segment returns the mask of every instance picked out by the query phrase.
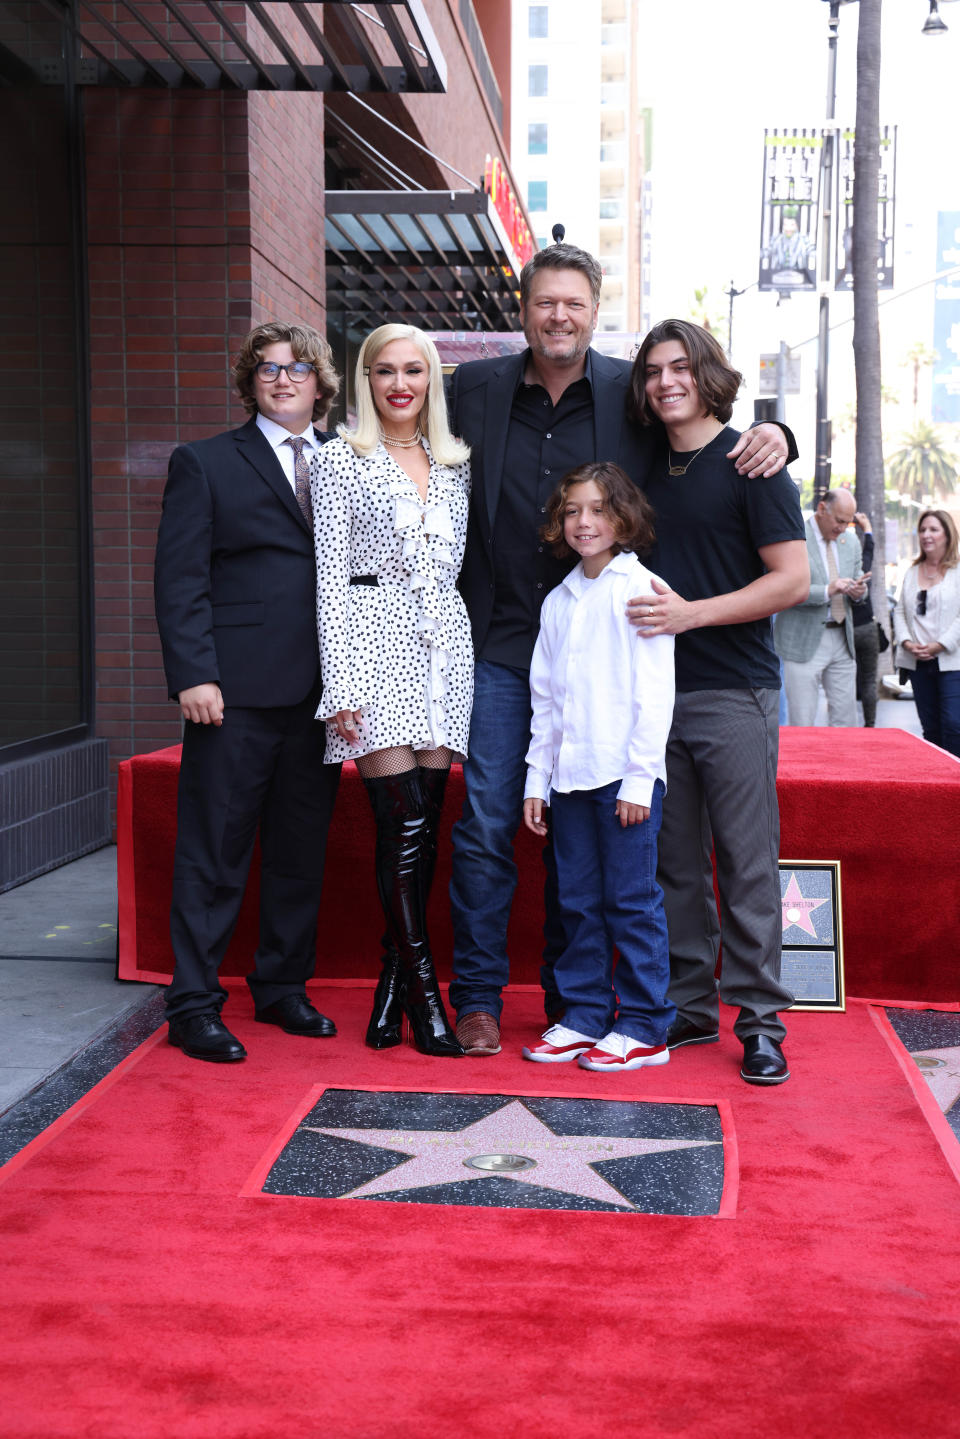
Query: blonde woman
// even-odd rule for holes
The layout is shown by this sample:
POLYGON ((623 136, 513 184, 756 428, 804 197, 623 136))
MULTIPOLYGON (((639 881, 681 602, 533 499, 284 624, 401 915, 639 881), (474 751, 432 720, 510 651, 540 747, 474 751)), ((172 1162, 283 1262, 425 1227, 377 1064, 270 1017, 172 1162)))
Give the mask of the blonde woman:
POLYGON ((894 638, 897 645, 896 664, 911 673, 912 687, 924 738, 960 758, 960 573, 957 528, 949 513, 939 508, 922 511, 918 523, 918 554, 903 578, 894 613, 894 638))
POLYGON ((472 698, 473 653, 466 611, 456 585, 466 538, 469 492, 469 450, 449 432, 439 358, 430 337, 411 326, 390 324, 375 330, 362 345, 356 371, 357 422, 321 449, 311 466, 318 582, 317 612, 324 689, 318 715, 327 725, 326 762, 356 759, 377 823, 376 875, 387 926, 386 949, 366 1039, 374 1049, 400 1044, 403 1012, 409 1017, 417 1047, 427 1054, 460 1056, 463 1052, 450 1028, 439 991, 426 928, 426 906, 436 855, 436 834, 451 759, 466 754, 472 698))

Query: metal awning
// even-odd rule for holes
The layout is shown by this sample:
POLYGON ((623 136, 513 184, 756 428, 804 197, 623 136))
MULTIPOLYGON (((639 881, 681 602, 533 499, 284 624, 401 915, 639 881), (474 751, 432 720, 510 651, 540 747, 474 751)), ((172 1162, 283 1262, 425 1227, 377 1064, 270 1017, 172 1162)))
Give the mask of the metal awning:
POLYGON ((346 314, 349 322, 373 326, 389 322, 413 323, 429 330, 520 330, 518 264, 487 194, 478 191, 327 191, 325 202, 327 304, 329 312, 346 314))
MULTIPOLYGON (((39 0, 47 16, 59 19, 69 39, 78 84, 153 88, 384 93, 445 92, 447 67, 421 0, 365 0, 365 4, 342 0, 311 3, 301 0, 135 0, 39 0)), ((50 55, 37 51, 34 30, 26 54, 14 42, 12 47, 39 82, 63 83, 64 63, 54 27, 50 33, 50 55)))

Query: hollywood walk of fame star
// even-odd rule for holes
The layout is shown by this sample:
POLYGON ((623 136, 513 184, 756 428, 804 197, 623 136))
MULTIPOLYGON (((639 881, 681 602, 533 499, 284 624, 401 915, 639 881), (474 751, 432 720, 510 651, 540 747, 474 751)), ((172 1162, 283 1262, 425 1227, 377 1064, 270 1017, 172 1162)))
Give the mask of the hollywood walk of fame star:
POLYGON ((922 1051, 914 1051, 912 1055, 942 1113, 946 1115, 960 1099, 960 1047, 928 1048, 922 1051), (924 1060, 940 1061, 940 1063, 924 1064, 924 1060))
POLYGON ((789 882, 782 897, 782 923, 784 932, 791 927, 799 928, 815 939, 819 938, 812 920, 812 912, 829 902, 828 898, 805 898, 802 894, 795 872, 791 871, 789 882))
POLYGON ((490 1177, 490 1172, 466 1167, 467 1159, 482 1154, 517 1154, 536 1160, 535 1168, 499 1173, 502 1178, 613 1204, 626 1211, 637 1208, 590 1166, 596 1162, 653 1153, 716 1145, 715 1140, 680 1140, 557 1135, 516 1099, 495 1112, 457 1131, 336 1128, 303 1125, 307 1131, 409 1154, 409 1160, 347 1193, 343 1198, 364 1198, 394 1192, 490 1177))

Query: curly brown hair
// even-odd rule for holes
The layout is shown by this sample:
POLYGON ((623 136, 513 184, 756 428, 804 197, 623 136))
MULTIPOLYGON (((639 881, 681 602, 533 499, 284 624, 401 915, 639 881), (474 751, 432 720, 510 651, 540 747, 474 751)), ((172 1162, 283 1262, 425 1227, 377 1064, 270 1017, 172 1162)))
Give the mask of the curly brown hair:
POLYGON ((540 536, 558 558, 568 556, 571 552, 564 539, 564 511, 571 489, 578 485, 593 481, 604 496, 604 510, 611 522, 616 539, 612 552, 630 551, 642 554, 651 548, 655 539, 653 510, 641 491, 621 467, 611 462, 601 461, 578 466, 563 477, 547 504, 547 521, 540 531, 540 536))
POLYGON ((668 319, 655 325, 645 337, 633 365, 627 409, 629 418, 636 424, 645 425, 659 422, 647 403, 645 387, 647 361, 651 350, 657 345, 670 340, 677 341, 683 346, 690 364, 690 370, 705 412, 714 416, 725 425, 731 417, 733 405, 743 381, 742 375, 731 366, 720 344, 709 331, 691 322, 677 319, 668 319))
POLYGON ((232 368, 233 377, 244 408, 252 416, 258 413, 254 389, 254 373, 266 347, 280 343, 289 343, 295 359, 311 363, 318 377, 319 390, 312 417, 314 424, 323 421, 340 387, 339 378, 334 368, 331 349, 325 339, 314 329, 304 325, 269 322, 257 326, 248 333, 232 368))

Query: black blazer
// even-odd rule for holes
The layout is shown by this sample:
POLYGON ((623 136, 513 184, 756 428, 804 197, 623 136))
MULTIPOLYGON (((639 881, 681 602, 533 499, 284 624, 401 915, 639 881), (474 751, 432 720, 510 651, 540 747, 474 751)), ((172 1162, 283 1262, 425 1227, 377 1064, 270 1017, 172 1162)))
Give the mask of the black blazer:
MULTIPOLYGON (((503 468, 512 401, 527 360, 527 350, 518 354, 463 363, 446 381, 451 429, 471 446, 471 503, 465 554, 459 584, 471 620, 475 648, 479 652, 487 633, 492 613, 494 594, 493 530, 503 474, 503 468)), ((594 407, 594 458, 617 462, 635 481, 643 482, 655 443, 653 430, 636 428, 627 422, 625 408, 632 366, 629 361, 606 357, 594 350, 591 355, 594 407)))
POLYGON ((316 577, 313 538, 290 485, 268 441, 252 419, 238 429, 176 448, 171 456, 157 543, 155 571, 155 604, 169 695, 202 683, 219 683, 226 705, 259 708, 293 705, 304 699, 318 681, 319 659, 316 619, 316 577))

